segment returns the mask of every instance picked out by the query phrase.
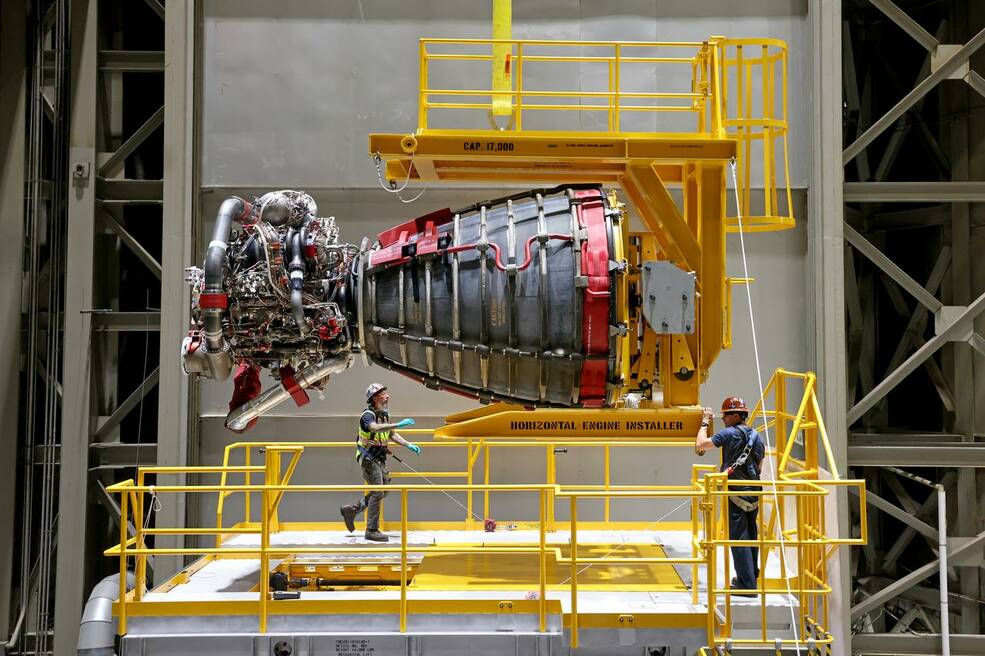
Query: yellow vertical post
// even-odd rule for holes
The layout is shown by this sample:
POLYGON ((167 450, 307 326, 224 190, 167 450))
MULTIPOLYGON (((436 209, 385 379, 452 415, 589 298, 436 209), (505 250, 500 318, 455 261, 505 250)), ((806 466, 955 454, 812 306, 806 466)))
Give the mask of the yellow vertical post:
POLYGON ((127 591, 127 561, 128 521, 128 492, 122 492, 120 506, 121 511, 120 518, 120 555, 119 578, 118 617, 118 635, 126 635, 127 607, 126 595, 127 591))
POLYGON ((428 99, 427 95, 428 83, 428 56, 425 42, 422 39, 419 43, 419 100, 418 107, 419 129, 423 130, 428 128, 428 99))
MULTIPOLYGON (((507 116, 512 114, 512 95, 507 92, 512 92, 511 64, 510 59, 512 51, 512 44, 506 43, 495 43, 492 47, 492 90, 502 93, 494 93, 492 97, 492 115, 497 116, 507 116)), ((493 0, 492 7, 492 39, 497 40, 511 40, 511 18, 512 0, 493 0)))
MULTIPOLYGON (((745 177, 746 173, 744 164, 750 147, 750 141, 748 135, 748 127, 745 121, 748 117, 745 112, 746 80, 744 73, 744 65, 743 48, 742 44, 736 44, 736 82, 737 86, 736 99, 736 115, 738 122, 737 157, 737 190, 740 201, 745 198, 745 177)), ((744 206, 738 206, 736 212, 745 215, 744 206)))
POLYGON ((771 216, 773 195, 771 190, 772 186, 772 129, 770 123, 773 111, 772 106, 773 98, 771 68, 768 46, 764 44, 761 49, 763 86, 763 125, 762 129, 763 151, 764 216, 771 216))
POLYGON ((577 563, 577 496, 573 495, 569 497, 570 501, 570 593, 571 597, 570 602, 570 628, 571 632, 570 645, 572 649, 578 649, 578 622, 577 599, 577 578, 578 574, 577 563))
POLYGON ((696 210, 700 233, 700 297, 697 302, 701 328, 699 349, 696 364, 699 370, 692 379, 698 379, 700 373, 709 371, 721 350, 725 322, 722 309, 725 301, 725 222, 726 210, 725 199, 726 185, 724 165, 702 164, 696 166, 695 174, 697 179, 697 186, 685 185, 685 191, 696 191, 698 204, 696 210))
MULTIPOLYGON (((777 467, 781 455, 785 450, 788 437, 786 427, 787 423, 786 414, 786 388, 787 379, 783 370, 778 370, 775 374, 776 385, 774 391, 775 408, 776 418, 774 443, 776 446, 777 467)), ((763 408, 765 412, 766 399, 763 399, 763 408)))
MULTIPOLYGON (((490 467, 491 445, 487 442, 485 445, 484 470, 484 485, 489 487, 490 481, 490 467)), ((487 487, 483 492, 484 499, 483 504, 483 519, 486 519, 490 517, 490 493, 487 487)))
MULTIPOLYGON (((265 455, 265 485, 280 485, 280 451, 276 449, 267 448, 265 455)), ((271 495, 265 495, 263 502, 263 513, 268 516, 268 522, 271 530, 275 532, 279 530, 279 523, 277 511, 271 509, 271 495)))
POLYGON ((517 55, 514 68, 516 72, 516 97, 515 120, 515 128, 518 132, 522 129, 523 89, 522 75, 523 63, 523 42, 517 42, 517 55))
POLYGON ((610 446, 606 445, 604 448, 604 483, 607 494, 604 500, 604 522, 607 524, 610 520, 610 503, 611 499, 608 493, 610 489, 610 446))
POLYGON ((753 137, 752 126, 752 64, 746 62, 742 67, 742 74, 745 78, 745 94, 743 100, 745 107, 746 130, 745 135, 747 141, 745 155, 742 165, 744 171, 742 181, 741 194, 743 209, 743 216, 750 216, 752 144, 753 137))
MULTIPOLYGON (((552 486, 557 484, 556 468, 556 459, 554 451, 554 444, 548 444, 546 456, 547 458, 547 484, 552 485, 552 486)), ((550 508, 548 515, 548 521, 553 531, 555 521, 553 508, 550 508)))
POLYGON ((617 133, 621 131, 620 110, 621 98, 620 94, 621 64, 621 45, 617 42, 614 47, 614 55, 615 59, 614 64, 615 69, 614 86, 614 128, 617 133))
MULTIPOLYGON (((252 513, 251 512, 251 499, 252 493, 248 490, 244 492, 244 518, 246 523, 251 522, 252 513)), ((245 448, 245 459, 244 463, 247 467, 251 466, 251 453, 252 449, 247 445, 245 448)), ((251 472, 247 471, 245 473, 245 484, 247 487, 251 485, 251 472)), ((216 537, 220 543, 216 546, 221 546, 221 535, 216 537)))
POLYGON ((607 123, 609 132, 614 132, 614 111, 613 113, 615 96, 614 77, 615 61, 614 57, 607 62, 608 68, 608 90, 609 94, 607 100, 607 123))
MULTIPOLYGON (((146 549, 143 522, 144 513, 144 492, 136 492, 135 497, 136 501, 134 510, 135 542, 138 550, 146 549)), ((139 601, 142 599, 146 576, 146 555, 138 554, 136 557, 135 578, 134 595, 134 600, 139 601)), ((143 478, 142 473, 138 475, 138 480, 143 478)), ((138 486, 143 486, 143 482, 138 482, 138 486)), ((122 523, 126 524, 125 517, 122 523)))
POLYGON ((408 529, 408 489, 401 489, 401 568, 400 591, 400 632, 403 633, 407 631, 407 551, 408 529))
POLYGON ((545 489, 540 489, 539 494, 540 509, 539 516, 539 602, 538 608, 539 616, 539 628, 542 633, 546 631, 546 610, 547 606, 546 595, 546 581, 547 577, 546 572, 546 511, 547 505, 545 489))
POLYGON ((267 629, 267 611, 269 580, 269 559, 268 552, 271 526, 270 517, 270 494, 267 488, 270 484, 269 480, 265 482, 261 497, 262 504, 261 515, 261 536, 259 583, 259 632, 265 633, 267 629))
POLYGON ((469 487, 467 494, 467 506, 466 529, 471 530, 475 528, 474 523, 473 500, 473 492, 471 488, 473 484, 473 463, 472 459, 473 453, 473 439, 470 435, 467 439, 466 466, 466 483, 469 487))
POLYGON ((717 611, 715 589, 717 582, 717 546, 713 543, 717 538, 718 528, 716 524, 717 512, 715 505, 715 498, 712 494, 714 479, 706 474, 704 478, 705 484, 703 506, 705 530, 706 552, 707 604, 707 640, 709 646, 714 647, 715 643, 715 623, 717 611))

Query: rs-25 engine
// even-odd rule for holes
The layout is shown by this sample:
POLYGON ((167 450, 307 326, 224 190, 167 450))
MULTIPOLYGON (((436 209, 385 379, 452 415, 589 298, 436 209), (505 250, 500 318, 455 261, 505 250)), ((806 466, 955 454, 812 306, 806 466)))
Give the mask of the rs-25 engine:
POLYGON ((355 331, 354 266, 358 259, 358 247, 340 243, 335 219, 318 216, 315 201, 305 192, 286 190, 267 193, 250 203, 234 196, 222 202, 203 266, 186 269, 186 280, 192 287, 192 326, 181 348, 185 372, 217 380, 226 380, 236 367, 235 390, 225 425, 238 432, 247 429, 259 416, 290 395, 299 406, 308 402, 306 388, 322 389, 330 374, 345 370, 350 364, 355 331), (260 394, 259 369, 266 368, 281 384, 260 394))

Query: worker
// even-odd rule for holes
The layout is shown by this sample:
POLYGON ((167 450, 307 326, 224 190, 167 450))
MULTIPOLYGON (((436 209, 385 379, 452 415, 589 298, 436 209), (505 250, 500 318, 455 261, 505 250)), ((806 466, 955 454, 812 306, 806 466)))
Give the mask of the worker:
MULTIPOLYGON (((356 447, 356 459, 361 465, 363 479, 366 484, 376 486, 390 484, 386 462, 389 452, 388 443, 392 440, 418 455, 422 452, 419 446, 404 439, 395 429, 414 425, 416 420, 409 418, 391 424, 387 408, 389 399, 386 385, 371 383, 366 390, 367 407, 360 417, 356 447)), ((364 537, 369 541, 388 542, 390 538, 379 530, 380 507, 383 498, 387 495, 387 491, 375 490, 370 492, 354 504, 340 507, 340 511, 348 531, 353 533, 355 518, 365 510, 367 519, 364 537)))
MULTIPOLYGON (((702 422, 696 437, 695 450, 699 456, 714 447, 723 449, 721 470, 732 480, 759 480, 765 451, 765 446, 757 431, 745 423, 749 413, 744 400, 730 395, 722 404, 722 420, 725 427, 709 438, 707 434, 715 414, 711 408, 704 408, 702 422)), ((755 540, 758 536, 759 495, 730 495, 728 504, 729 538, 733 540, 755 540)), ((759 566, 759 551, 757 547, 732 545, 731 549, 736 575, 731 581, 731 589, 752 590, 758 588, 759 566)), ((762 489, 755 486, 729 486, 729 491, 748 491, 762 489)), ((750 593, 740 593, 739 596, 756 596, 750 593)))

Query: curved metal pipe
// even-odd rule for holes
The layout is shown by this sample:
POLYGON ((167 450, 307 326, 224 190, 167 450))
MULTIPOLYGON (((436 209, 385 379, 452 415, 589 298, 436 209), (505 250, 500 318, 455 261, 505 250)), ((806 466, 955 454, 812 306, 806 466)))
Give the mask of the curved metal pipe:
POLYGON ((304 320, 304 310, 302 292, 305 268, 300 233, 291 228, 288 233, 287 238, 291 259, 289 265, 292 314, 300 332, 303 336, 306 331, 306 324, 304 320))
MULTIPOLYGON (((228 413, 225 422, 226 427, 232 430, 245 430, 250 421, 261 416, 289 398, 291 394, 281 383, 266 390, 255 398, 228 413)), ((297 385, 300 389, 306 389, 314 385, 330 375, 344 371, 351 365, 351 356, 348 352, 340 355, 328 358, 321 363, 307 368, 296 374, 294 378, 297 385)))
MULTIPOLYGON (((119 595, 119 572, 103 579, 94 587, 85 606, 80 624, 77 651, 78 656, 115 656, 114 644, 116 632, 116 625, 112 613, 112 605, 119 595)), ((132 589, 135 585, 133 572, 127 571, 127 590, 132 589)))
MULTIPOLYGON (((223 294, 224 265, 232 221, 245 219, 252 207, 241 198, 233 196, 223 201, 218 212, 212 238, 207 251, 204 264, 205 281, 204 294, 223 294)), ((225 380, 232 371, 232 356, 229 345, 224 338, 222 328, 222 318, 226 311, 225 307, 205 307, 202 311, 204 325, 203 332, 203 356, 208 362, 209 377, 219 380, 225 380)))

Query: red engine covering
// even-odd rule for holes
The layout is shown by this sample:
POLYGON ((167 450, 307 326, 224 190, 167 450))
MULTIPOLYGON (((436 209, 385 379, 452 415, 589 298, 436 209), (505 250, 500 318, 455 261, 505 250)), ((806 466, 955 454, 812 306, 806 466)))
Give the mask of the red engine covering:
MULTIPOLYGON (((583 200, 577 208, 578 224, 587 230, 588 239, 582 243, 582 273, 588 277, 588 286, 584 291, 583 314, 583 351, 586 356, 607 354, 609 350, 609 258, 604 199, 596 189, 586 189, 575 191, 575 197, 583 200)), ((584 362, 581 377, 581 401, 584 406, 599 407, 605 403, 608 363, 605 359, 589 359, 584 362)))

